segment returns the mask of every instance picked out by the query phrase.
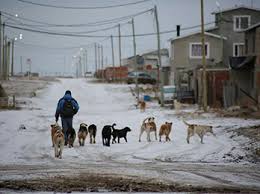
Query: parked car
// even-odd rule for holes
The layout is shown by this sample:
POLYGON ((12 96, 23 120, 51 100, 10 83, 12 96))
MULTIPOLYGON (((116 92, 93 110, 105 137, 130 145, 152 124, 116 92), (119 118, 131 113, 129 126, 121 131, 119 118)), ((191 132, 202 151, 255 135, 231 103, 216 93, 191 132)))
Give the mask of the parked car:
POLYGON ((129 72, 127 78, 126 82, 129 84, 135 83, 135 79, 137 75, 137 77, 138 83, 145 84, 156 84, 156 79, 152 77, 152 76, 145 72, 129 72))

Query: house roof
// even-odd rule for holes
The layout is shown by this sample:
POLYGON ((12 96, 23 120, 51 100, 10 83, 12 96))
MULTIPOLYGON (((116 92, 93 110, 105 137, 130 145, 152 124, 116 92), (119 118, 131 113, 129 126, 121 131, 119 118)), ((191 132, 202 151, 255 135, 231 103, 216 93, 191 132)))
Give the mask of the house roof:
POLYGON ((243 8, 252 10, 256 11, 260 11, 260 9, 258 8, 250 7, 243 5, 238 5, 240 6, 231 7, 233 8, 228 8, 212 12, 211 14, 217 14, 223 12, 221 13, 231 11, 238 9, 242 9, 243 8))
MULTIPOLYGON (((142 56, 152 55, 156 55, 157 57, 158 51, 159 50, 153 50, 149 52, 142 53, 142 56)), ((161 55, 165 55, 168 56, 169 54, 168 49, 166 48, 162 48, 160 51, 161 55)))
MULTIPOLYGON (((195 32, 185 35, 174 38, 169 40, 170 41, 181 39, 191 36, 196 34, 200 34, 201 32, 202 31, 199 31, 195 32)), ((211 33, 207 32, 205 32, 205 35, 217 38, 226 40, 227 38, 226 37, 211 33)))
POLYGON ((250 30, 255 28, 260 27, 260 22, 258 23, 257 23, 253 25, 252 25, 246 29, 242 30, 241 32, 249 31, 250 30))

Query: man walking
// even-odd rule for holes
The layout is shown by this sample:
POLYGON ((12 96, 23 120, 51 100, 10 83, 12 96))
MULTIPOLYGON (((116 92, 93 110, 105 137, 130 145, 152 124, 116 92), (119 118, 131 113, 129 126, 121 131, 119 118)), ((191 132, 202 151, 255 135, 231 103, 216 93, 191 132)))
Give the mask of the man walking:
POLYGON ((65 139, 65 145, 67 145, 68 141, 68 135, 67 133, 68 129, 73 128, 73 116, 78 112, 79 108, 79 106, 76 100, 72 97, 70 89, 65 92, 65 94, 58 102, 56 111, 55 115, 56 121, 57 122, 59 118, 59 116, 61 117, 62 127, 64 133, 65 139))

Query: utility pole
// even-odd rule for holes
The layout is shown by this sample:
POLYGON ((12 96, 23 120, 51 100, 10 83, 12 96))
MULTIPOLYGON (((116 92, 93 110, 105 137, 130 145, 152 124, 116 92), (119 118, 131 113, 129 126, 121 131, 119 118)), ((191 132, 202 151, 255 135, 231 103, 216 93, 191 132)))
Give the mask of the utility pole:
MULTIPOLYGON (((118 31, 119 35, 118 33, 119 41, 118 40, 119 43, 119 66, 121 67, 121 33, 120 24, 118 24, 118 31)), ((121 75, 121 69, 120 70, 120 82, 122 78, 121 75)))
POLYGON ((132 26, 133 37, 133 41, 134 57, 135 57, 134 62, 134 70, 136 75, 135 76, 135 87, 136 95, 137 105, 139 101, 139 89, 138 85, 137 70, 137 62, 136 47, 135 33, 134 18, 132 18, 132 22, 131 20, 132 26))
POLYGON ((88 73, 88 63, 87 58, 88 60, 87 51, 86 49, 85 52, 85 76, 87 71, 88 73))
POLYGON ((9 78, 10 64, 10 53, 11 43, 9 40, 7 43, 6 59, 6 77, 7 81, 9 78))
POLYGON ((11 58, 12 56, 11 65, 11 76, 15 75, 14 74, 14 39, 12 39, 11 45, 12 43, 11 47, 12 45, 12 51, 11 58))
POLYGON ((6 79, 5 72, 5 46, 6 42, 5 35, 5 23, 3 23, 3 30, 2 28, 3 33, 3 37, 2 50, 2 71, 3 79, 5 80, 6 79))
POLYGON ((114 50, 113 41, 113 37, 111 34, 111 42, 112 56, 112 61, 113 69, 113 73, 112 80, 114 80, 115 72, 115 67, 114 54, 114 50))
POLYGON ((95 71, 97 74, 97 44, 96 43, 94 44, 95 48, 95 71))
POLYGON ((203 74, 203 109, 205 113, 207 110, 207 89, 206 72, 206 67, 205 50, 205 43, 204 26, 204 0, 201 0, 201 34, 202 50, 202 58, 203 74))
POLYGON ((3 69, 2 56, 3 58, 2 53, 2 14, 0 10, 0 79, 4 78, 3 77, 3 69))
POLYGON ((119 36, 118 34, 119 40, 119 65, 121 68, 121 33, 120 24, 118 24, 118 30, 119 36))
POLYGON ((102 74, 101 75, 103 81, 104 75, 104 65, 103 52, 103 45, 101 45, 101 70, 102 74))
POLYGON ((163 85, 163 80, 162 71, 161 56, 160 39, 160 35, 159 24, 158 17, 157 6, 155 6, 154 9, 155 18, 156 22, 157 36, 157 42, 158 58, 158 80, 159 88, 161 96, 160 95, 161 99, 161 105, 162 107, 164 106, 164 102, 163 85))
POLYGON ((21 70, 21 74, 23 71, 23 67, 22 56, 20 56, 20 60, 21 70))

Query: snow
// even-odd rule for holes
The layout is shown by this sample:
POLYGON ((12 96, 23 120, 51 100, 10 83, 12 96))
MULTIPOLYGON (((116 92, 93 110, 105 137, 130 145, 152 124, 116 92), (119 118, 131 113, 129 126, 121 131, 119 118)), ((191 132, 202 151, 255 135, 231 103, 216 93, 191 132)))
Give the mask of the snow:
MULTIPOLYGON (((97 164, 104 161, 109 160, 111 166, 116 166, 117 163, 126 164, 142 164, 166 162, 167 164, 179 162, 190 163, 207 163, 230 164, 230 157, 222 158, 226 154, 232 152, 232 155, 245 156, 245 152, 241 149, 240 144, 247 141, 246 137, 235 140, 230 138, 231 133, 227 129, 256 125, 260 124, 260 120, 248 120, 236 118, 219 118, 212 114, 203 114, 199 119, 185 118, 189 123, 194 123, 212 125, 217 137, 208 134, 204 138, 204 144, 201 144, 198 136, 192 136, 188 145, 186 141, 186 125, 182 122, 182 118, 177 116, 174 110, 160 108, 156 103, 148 103, 146 112, 142 113, 134 107, 135 99, 131 94, 128 85, 95 83, 86 81, 85 79, 61 79, 61 81, 50 84, 47 88, 37 92, 37 96, 31 99, 30 107, 17 111, 0 111, 0 148, 1 154, 0 161, 0 165, 41 165, 56 166, 60 164, 71 166, 82 164, 97 164), (97 144, 89 144, 89 136, 85 147, 80 147, 76 138, 75 144, 74 148, 65 147, 62 160, 54 158, 54 151, 51 145, 50 127, 55 121, 54 115, 59 98, 63 96, 65 91, 69 89, 72 91, 72 95, 79 103, 80 109, 73 121, 74 129, 78 130, 80 123, 96 124, 98 129, 96 140, 97 144), (138 141, 140 126, 143 120, 149 116, 154 116, 158 129, 161 124, 167 122, 173 122, 172 130, 170 137, 172 141, 166 143, 164 136, 161 142, 155 141, 153 132, 151 135, 152 142, 147 142, 145 132, 140 143, 138 141), (115 123, 117 128, 122 128, 128 125, 132 130, 128 135, 128 143, 121 139, 120 144, 111 144, 111 148, 102 146, 101 134, 102 126, 115 123), (23 124, 27 128, 23 130, 19 130, 19 126, 23 124)), ((146 170, 136 172, 132 169, 131 174, 144 174, 148 176, 150 172, 146 170)), ((187 172, 177 172, 183 176, 196 176, 191 175, 187 172)), ((241 165, 248 163, 246 160, 240 160, 241 165)), ((251 183, 256 185, 260 182, 256 180, 256 183, 251 183)), ((188 109, 185 111, 190 111, 193 109, 188 109)), ((241 180, 243 183, 247 180, 241 180)))

